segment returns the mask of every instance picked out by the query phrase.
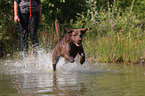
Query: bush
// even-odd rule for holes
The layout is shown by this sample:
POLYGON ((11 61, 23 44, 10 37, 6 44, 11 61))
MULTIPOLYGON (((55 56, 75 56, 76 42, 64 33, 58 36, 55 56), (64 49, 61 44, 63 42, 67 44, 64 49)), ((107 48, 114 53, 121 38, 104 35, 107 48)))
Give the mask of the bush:
POLYGON ((0 3, 1 7, 0 11, 1 15, 0 16, 1 16, 0 23, 0 42, 1 42, 0 44, 1 48, 0 57, 5 55, 9 53, 10 55, 11 53, 11 55, 19 49, 19 28, 17 28, 18 26, 15 22, 14 24, 13 15, 14 17, 13 12, 13 0, 1 0, 0 3))
MULTIPOLYGON (((46 48, 53 48, 56 44, 57 41, 54 23, 55 17, 60 21, 61 32, 63 36, 66 32, 64 27, 79 28, 85 27, 89 29, 88 30, 84 38, 84 46, 88 57, 95 61, 104 62, 115 62, 119 61, 130 62, 135 63, 139 61, 140 57, 145 57, 145 42, 144 40, 145 34, 139 25, 142 25, 142 21, 144 24, 144 18, 143 11, 145 3, 140 0, 139 1, 133 0, 110 0, 107 3, 106 0, 71 0, 73 1, 67 0, 42 0, 42 4, 43 12, 42 17, 43 21, 41 24, 40 30, 38 32, 39 36, 40 46, 46 48)), ((12 54, 18 51, 20 46, 19 37, 19 28, 18 24, 14 23, 13 16, 13 0, 1 0, 0 3, 1 7, 0 11, 1 15, 0 24, 0 56, 8 54, 12 54)))
MULTIPOLYGON (((139 62, 140 57, 145 57, 144 52, 145 43, 144 40, 145 35, 140 26, 137 27, 137 19, 135 14, 133 14, 132 10, 126 11, 125 12, 118 8, 118 3, 114 2, 113 6, 108 3, 108 8, 107 10, 103 9, 98 10, 97 13, 94 9, 96 8, 95 3, 97 2, 88 2, 95 5, 94 6, 92 9, 93 10, 88 10, 88 12, 87 16, 84 16, 84 14, 81 15, 76 22, 75 21, 74 27, 83 26, 89 28, 89 30, 86 34, 86 36, 84 42, 85 47, 88 57, 93 58, 93 60, 101 62, 117 62, 119 61, 130 62, 134 63, 139 62), (98 14, 96 16, 95 12, 96 13, 98 14), (88 17, 88 16, 90 16, 89 20, 88 17)), ((131 8, 133 6, 132 4, 131 8)))

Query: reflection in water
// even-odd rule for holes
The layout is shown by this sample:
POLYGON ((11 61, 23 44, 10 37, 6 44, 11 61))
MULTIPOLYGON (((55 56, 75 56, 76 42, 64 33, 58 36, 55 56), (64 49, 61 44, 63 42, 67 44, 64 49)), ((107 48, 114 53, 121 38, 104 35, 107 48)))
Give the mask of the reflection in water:
POLYGON ((79 81, 80 82, 77 82, 77 78, 75 78, 75 75, 73 79, 68 76, 70 76, 70 74, 65 74, 65 76, 63 76, 59 74, 58 78, 56 72, 49 74, 46 73, 42 74, 33 74, 21 75, 17 75, 13 76, 16 78, 12 81, 12 85, 17 91, 16 95, 17 94, 30 95, 42 94, 41 95, 45 94, 46 95, 54 94, 60 96, 58 95, 71 96, 77 95, 81 96, 84 96, 84 94, 86 91, 86 89, 85 84, 79 81), (72 81, 70 80, 72 79, 72 81))
POLYGON ((28 58, 24 60, 18 60, 20 59, 14 60, 4 60, 0 62, 0 96, 61 96, 59 95, 66 96, 145 96, 145 91, 144 93, 145 85, 145 66, 143 65, 134 65, 112 64, 92 64, 87 62, 83 65, 81 66, 76 59, 76 63, 67 63, 65 64, 63 59, 61 59, 57 66, 57 71, 55 72, 52 71, 51 60, 51 55, 49 54, 43 54, 38 57, 38 59, 30 58, 28 58))
POLYGON ((19 93, 20 95, 22 87, 22 86, 19 79, 18 80, 19 76, 17 75, 16 74, 15 78, 16 79, 11 82, 14 84, 14 88, 16 88, 18 94, 19 93))
POLYGON ((27 94, 32 95, 45 92, 50 91, 51 93, 52 89, 52 75, 44 73, 45 74, 28 74, 16 75, 15 78, 12 83, 13 83, 13 87, 16 89, 18 94, 29 95, 27 94))
MULTIPOLYGON (((86 90, 85 84, 81 81, 79 80, 80 78, 80 76, 78 76, 77 71, 79 72, 79 71, 81 67, 83 71, 84 70, 83 66, 79 65, 78 65, 75 63, 69 63, 65 64, 63 63, 64 61, 65 60, 61 59, 59 65, 58 63, 58 68, 57 72, 53 72, 50 64, 49 66, 47 62, 51 62, 46 60, 48 59, 43 58, 43 60, 38 60, 36 61, 32 58, 27 58, 29 59, 21 60, 7 60, 4 62, 2 63, 5 65, 0 66, 3 70, 1 70, 0 74, 4 75, 2 76, 6 76, 7 73, 8 75, 9 81, 4 81, 7 79, 5 78, 1 79, 0 82, 6 82, 4 83, 10 82, 9 86, 5 87, 9 90, 7 90, 3 93, 7 94, 11 94, 13 93, 9 93, 11 89, 15 90, 13 94, 26 95, 48 95, 62 95, 69 96, 76 95, 80 95, 80 96, 84 94, 86 90)), ((3 86, 3 84, 0 85, 3 86)))
POLYGON ((55 71, 53 74, 53 93, 54 91, 55 95, 59 95, 58 96, 60 95, 69 96, 79 95, 77 96, 83 96, 86 90, 84 83, 81 83, 68 81, 68 83, 64 82, 64 84, 60 83, 62 84, 57 84, 59 83, 58 79, 56 75, 57 75, 55 71), (74 83, 76 84, 73 84, 74 83))

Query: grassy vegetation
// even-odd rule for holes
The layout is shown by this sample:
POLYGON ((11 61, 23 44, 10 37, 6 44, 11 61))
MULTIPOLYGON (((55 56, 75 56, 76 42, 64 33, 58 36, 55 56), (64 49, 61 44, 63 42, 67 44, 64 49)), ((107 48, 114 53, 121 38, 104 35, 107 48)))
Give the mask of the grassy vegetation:
MULTIPOLYGON (((141 27, 143 26, 137 26, 138 22, 138 20, 135 15, 132 11, 133 6, 133 2, 130 10, 123 11, 119 8, 116 6, 118 6, 116 2, 112 5, 108 4, 108 9, 106 10, 102 9, 101 8, 99 12, 95 11, 97 7, 95 5, 96 2, 88 2, 94 5, 87 13, 86 15, 82 13, 77 17, 77 21, 75 21, 71 20, 68 25, 68 23, 61 24, 61 30, 62 34, 66 34, 65 33, 64 27, 68 26, 72 28, 80 28, 85 27, 89 29, 85 35, 84 40, 84 45, 87 56, 90 60, 98 62, 118 62, 135 63, 139 63, 141 57, 145 58, 145 34, 143 29, 141 27)), ((44 47, 48 48, 48 42, 52 49, 55 45, 57 41, 54 25, 53 23, 52 25, 46 26, 42 31, 40 35, 40 39, 41 43, 44 47)))
MULTIPOLYGON (((62 11, 58 14, 62 14, 60 17, 58 16, 55 17, 61 18, 61 25, 60 23, 61 31, 62 35, 66 34, 65 27, 78 28, 86 27, 88 30, 85 35, 83 43, 86 53, 88 59, 97 62, 118 62, 135 63, 139 63, 141 58, 145 58, 145 37, 144 22, 144 18, 141 18, 145 15, 141 15, 141 10, 137 13, 135 9, 136 8, 140 8, 136 5, 135 7, 134 5, 136 1, 134 0, 130 0, 131 4, 129 6, 129 3, 126 9, 122 9, 123 5, 120 7, 120 2, 116 2, 105 4, 105 8, 104 6, 99 6, 98 8, 99 3, 94 0, 87 0, 87 5, 86 3, 88 9, 86 12, 78 13, 78 16, 72 16, 76 18, 74 19, 67 19, 67 24, 64 20, 63 15, 66 15, 61 13, 66 10, 64 10, 61 7, 60 9, 64 11, 62 11)), ((11 54, 11 53, 15 55, 19 50, 19 30, 18 25, 14 23, 12 16, 13 16, 12 12, 14 11, 10 10, 8 12, 12 14, 4 13, 7 12, 3 9, 1 13, 3 14, 3 20, 1 20, 0 31, 0 52, 3 52, 3 54, 11 54), (9 15, 9 18, 5 18, 8 17, 9 15)), ((50 12, 46 12, 48 11, 48 5, 50 5, 47 0, 43 0, 45 1, 43 5, 43 21, 40 28, 38 32, 39 37, 40 47, 44 48, 45 49, 49 49, 47 48, 53 49, 57 42, 57 38, 54 23, 54 14, 57 15, 55 11, 53 10, 58 11, 57 8, 50 6, 50 12), (53 19, 50 19, 52 15, 53 19)), ((142 10, 144 9, 143 5, 139 5, 142 10)), ((141 4, 141 0, 140 2, 137 2, 137 4, 141 4)), ((62 2, 59 4, 63 4, 65 5, 66 4, 62 2)), ((69 18, 72 17, 70 13, 69 18)), ((105 3, 105 0, 101 1, 105 3)), ((50 3, 54 3, 55 5, 55 1, 50 3)), ((81 2, 79 1, 75 0, 77 1, 75 2, 81 2)), ((74 12, 77 13, 77 10, 74 12)))
POLYGON ((130 62, 133 63, 137 63, 139 62, 141 57, 145 58, 145 35, 144 30, 140 27, 142 26, 137 26, 138 21, 136 17, 136 15, 134 15, 132 11, 133 3, 132 4, 131 9, 124 12, 119 8, 117 7, 117 3, 112 4, 114 5, 109 5, 108 3, 108 9, 106 10, 101 9, 101 10, 97 12, 97 16, 99 17, 93 18, 96 16, 94 10, 90 10, 87 12, 89 12, 87 17, 84 17, 83 15, 77 20, 76 25, 74 23, 74 26, 82 26, 90 28, 86 35, 84 42, 87 55, 91 60, 99 62, 120 62, 120 61, 128 63, 130 62), (90 14, 95 16, 91 16, 90 19, 87 19, 90 14))

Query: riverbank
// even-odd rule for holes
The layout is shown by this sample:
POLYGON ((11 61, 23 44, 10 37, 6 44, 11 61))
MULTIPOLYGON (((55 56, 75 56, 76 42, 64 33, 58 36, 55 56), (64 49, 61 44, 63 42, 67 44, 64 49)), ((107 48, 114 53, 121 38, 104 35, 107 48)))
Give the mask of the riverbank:
MULTIPOLYGON (((131 24, 129 25, 124 25, 128 27, 119 26, 121 27, 121 30, 116 30, 111 27, 106 28, 101 26, 105 23, 101 23, 103 24, 96 25, 93 28, 88 26, 87 28, 89 29, 84 36, 83 44, 85 51, 87 59, 87 60, 95 62, 105 62, 109 63, 116 62, 135 63, 144 63, 145 57, 145 32, 143 31, 142 31, 141 27, 135 27, 135 26, 131 24), (101 31, 103 30, 107 30, 106 31, 105 33, 101 33, 105 31, 101 31), (113 30, 115 31, 110 31, 113 30)), ((42 48, 46 50, 50 49, 51 50, 53 49, 57 42, 57 38, 54 24, 51 24, 53 25, 42 27, 38 32, 39 36, 40 48, 42 48)), ((2 53, 4 54, 4 58, 15 58, 19 57, 19 54, 20 52, 18 47, 14 52, 12 52, 13 50, 10 51, 10 53, 2 53)), ((67 24, 60 25, 61 27, 61 32, 63 36, 66 32, 64 29, 67 24)), ((29 49, 31 52, 31 42, 29 42, 30 49, 29 49)), ((73 28, 76 28, 74 23, 74 25, 69 27, 73 28)), ((118 25, 115 26, 118 27, 118 25)), ((107 26, 109 25, 104 25, 107 26)))
MULTIPOLYGON (((84 36, 84 38, 83 43, 87 58, 89 60, 96 62, 115 62, 136 63, 144 63, 145 57, 145 29, 144 31, 145 25, 144 18, 141 18, 142 15, 137 14, 132 10, 137 7, 135 6, 134 5, 135 0, 133 0, 129 7, 125 10, 122 10, 119 3, 115 2, 111 5, 108 1, 108 4, 104 9, 103 6, 98 9, 98 7, 94 1, 87 2, 90 7, 86 12, 83 12, 79 14, 77 14, 76 18, 66 22, 60 23, 60 26, 62 35, 63 37, 66 32, 64 27, 77 28, 89 28, 84 36)), ((1 28, 0 32, 0 56, 5 58, 14 57, 19 57, 20 47, 20 39, 19 28, 18 24, 14 24, 13 21, 12 15, 8 14, 8 16, 11 16, 10 20, 4 19, 3 23, 0 27, 1 28)), ((38 32, 40 48, 46 49, 46 50, 50 49, 52 50, 56 44, 57 42, 57 38, 54 24, 54 20, 48 23, 47 19, 44 15, 43 18, 43 22, 42 22, 38 32)), ((30 47, 31 46, 31 42, 29 42, 30 47)), ((11 9, 10 12, 12 11, 11 9)))

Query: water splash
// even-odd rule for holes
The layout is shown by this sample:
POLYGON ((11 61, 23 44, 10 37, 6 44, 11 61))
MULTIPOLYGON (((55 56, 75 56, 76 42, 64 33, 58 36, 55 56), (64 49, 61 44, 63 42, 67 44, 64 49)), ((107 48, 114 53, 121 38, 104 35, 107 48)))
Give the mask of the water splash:
MULTIPOLYGON (((41 73, 45 73, 49 74, 53 73, 52 62, 52 50, 49 50, 49 52, 47 52, 43 49, 42 49, 38 51, 38 57, 35 58, 33 55, 29 55, 27 58, 23 59, 12 59, 4 60, 4 63, 3 61, 1 65, 0 63, 0 68, 3 70, 0 70, 1 73, 12 74, 22 74, 41 73), (1 66, 2 65, 4 66, 1 66)), ((85 74, 96 74, 101 72, 105 72, 106 69, 103 70, 99 64, 94 64, 86 61, 82 66, 79 62, 79 56, 77 56, 74 63, 69 63, 71 62, 67 61, 62 57, 60 58, 58 63, 56 67, 58 73, 67 74, 85 74), (98 67, 99 65, 99 69, 98 67)))
MULTIPOLYGON (((3 65, 3 70, 8 70, 6 71, 4 72, 9 72, 10 74, 23 73, 38 73, 39 71, 39 73, 43 72, 41 73, 46 72, 53 72, 52 64, 51 60, 52 62, 52 51, 51 51, 47 53, 46 53, 44 49, 40 49, 42 50, 39 50, 38 55, 39 56, 35 58, 33 55, 29 55, 27 58, 23 59, 13 59, 9 60, 11 59, 6 60, 3 62, 4 66, 3 65)), ((77 66, 79 65, 75 62, 73 63, 67 62, 62 56, 59 60, 58 64, 57 65, 57 71, 62 71, 63 73, 64 69, 66 73, 67 72, 76 67, 77 66)))

